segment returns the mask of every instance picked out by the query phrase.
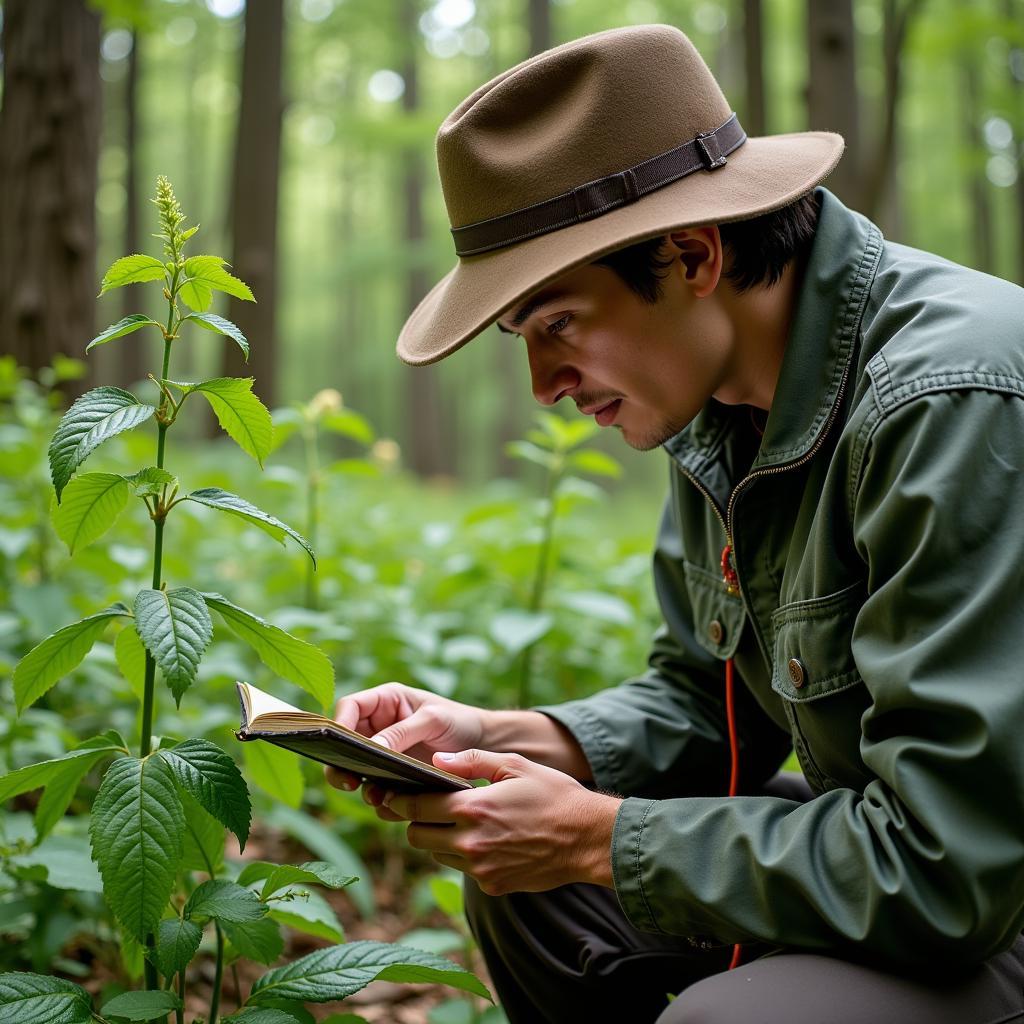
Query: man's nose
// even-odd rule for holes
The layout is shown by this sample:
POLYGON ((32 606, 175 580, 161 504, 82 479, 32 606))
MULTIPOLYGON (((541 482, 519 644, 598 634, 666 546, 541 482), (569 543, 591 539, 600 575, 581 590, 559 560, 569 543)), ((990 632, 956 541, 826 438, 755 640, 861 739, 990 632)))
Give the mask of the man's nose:
POLYGON ((538 403, 547 406, 553 405, 564 395, 578 387, 581 379, 579 373, 565 358, 556 341, 546 339, 538 343, 527 340, 527 349, 533 393, 538 403))

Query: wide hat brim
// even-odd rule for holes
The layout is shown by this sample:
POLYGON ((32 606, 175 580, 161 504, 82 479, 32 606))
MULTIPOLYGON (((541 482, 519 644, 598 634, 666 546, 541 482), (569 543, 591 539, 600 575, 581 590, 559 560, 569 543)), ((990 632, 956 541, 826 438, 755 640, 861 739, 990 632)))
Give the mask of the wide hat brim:
POLYGON ((691 175, 658 189, 634 202, 588 220, 492 252, 460 259, 456 267, 430 291, 406 321, 397 343, 397 355, 408 364, 423 365, 439 361, 466 344, 506 312, 555 279, 614 250, 662 234, 685 228, 754 218, 788 205, 820 183, 838 163, 844 147, 842 136, 828 132, 805 132, 750 138, 729 156, 725 166, 691 175))

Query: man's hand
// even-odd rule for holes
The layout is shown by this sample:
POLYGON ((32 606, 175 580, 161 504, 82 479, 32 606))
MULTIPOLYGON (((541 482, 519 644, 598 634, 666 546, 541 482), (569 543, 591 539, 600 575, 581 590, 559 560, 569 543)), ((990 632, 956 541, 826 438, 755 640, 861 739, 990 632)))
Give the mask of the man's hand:
MULTIPOLYGON (((454 751, 481 745, 483 734, 483 711, 423 690, 392 682, 342 698, 337 704, 335 718, 343 725, 388 747, 429 763, 432 754, 437 751, 454 751)), ((351 774, 328 766, 325 773, 328 782, 338 788, 350 790, 357 788, 360 780, 351 774)), ((382 792, 369 785, 363 795, 371 804, 379 805, 382 792)))
POLYGON ((497 895, 517 891, 542 891, 572 882, 590 882, 612 887, 610 848, 613 827, 620 799, 591 791, 566 774, 514 754, 468 749, 455 754, 435 754, 434 765, 467 779, 487 778, 493 785, 450 794, 387 794, 378 813, 383 817, 411 821, 407 833, 411 846, 430 851, 438 862, 472 876, 486 894, 497 895))

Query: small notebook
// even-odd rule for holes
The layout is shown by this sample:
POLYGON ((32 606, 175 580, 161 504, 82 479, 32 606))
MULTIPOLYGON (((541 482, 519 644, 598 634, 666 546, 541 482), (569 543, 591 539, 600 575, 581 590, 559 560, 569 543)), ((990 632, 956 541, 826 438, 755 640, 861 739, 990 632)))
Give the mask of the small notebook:
POLYGON ((472 783, 400 752, 394 751, 371 740, 326 717, 294 707, 246 682, 236 681, 241 707, 241 726, 235 736, 242 741, 263 740, 325 764, 333 766, 393 790, 449 791, 472 788, 472 783))

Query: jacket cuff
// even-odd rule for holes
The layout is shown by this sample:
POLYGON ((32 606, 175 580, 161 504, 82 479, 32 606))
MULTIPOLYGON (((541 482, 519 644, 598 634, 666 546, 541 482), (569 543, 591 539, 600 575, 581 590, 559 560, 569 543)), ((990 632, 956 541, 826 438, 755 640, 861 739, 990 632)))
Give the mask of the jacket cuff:
POLYGON ((591 712, 583 701, 574 701, 556 705, 536 706, 530 710, 541 712, 566 727, 579 744, 588 762, 597 788, 618 792, 620 788, 613 760, 612 745, 600 718, 591 712))
POLYGON ((611 857, 614 888, 620 905, 628 921, 637 929, 648 932, 663 932, 656 921, 645 894, 643 876, 643 845, 645 838, 644 832, 647 820, 657 801, 638 798, 628 798, 622 801, 614 824, 611 848, 611 857))

